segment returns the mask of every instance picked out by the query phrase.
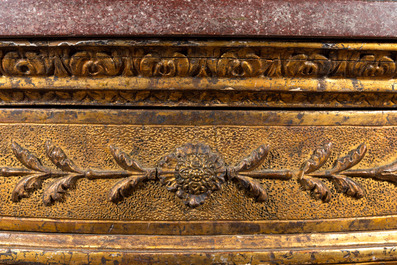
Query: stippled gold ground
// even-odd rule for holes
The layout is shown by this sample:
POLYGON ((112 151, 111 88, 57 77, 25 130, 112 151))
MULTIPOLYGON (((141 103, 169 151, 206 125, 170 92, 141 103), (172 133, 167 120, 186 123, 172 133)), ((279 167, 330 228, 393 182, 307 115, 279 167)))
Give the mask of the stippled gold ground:
MULTIPOLYGON (((11 141, 15 141, 37 155, 46 166, 54 167, 45 155, 44 144, 47 139, 62 147, 66 154, 78 165, 84 168, 109 169, 119 169, 108 148, 109 144, 117 145, 146 166, 154 166, 161 157, 171 152, 177 147, 189 142, 203 142, 217 149, 229 165, 236 164, 261 144, 267 144, 271 146, 270 154, 264 163, 262 168, 287 169, 297 169, 312 153, 315 148, 327 140, 334 143, 333 153, 324 168, 329 168, 336 159, 364 142, 368 147, 368 153, 356 168, 364 168, 387 164, 397 159, 397 128, 387 127, 304 127, 241 127, 225 126, 221 127, 167 126, 128 126, 80 125, 13 125, 1 124, 0 129, 0 166, 22 167, 10 150, 11 141)), ((107 201, 108 191, 119 180, 79 180, 76 189, 69 191, 64 202, 58 202, 51 206, 44 206, 42 199, 43 189, 36 191, 32 196, 17 203, 13 203, 10 198, 12 190, 21 177, 0 178, 0 212, 2 216, 87 219, 134 220, 257 220, 280 219, 309 219, 388 215, 397 213, 397 206, 394 201, 397 196, 397 186, 384 182, 357 178, 357 182, 365 189, 365 197, 358 200, 336 193, 332 184, 324 180, 334 195, 330 203, 313 200, 308 193, 302 190, 296 181, 266 180, 262 181, 268 192, 269 202, 258 203, 249 197, 232 182, 225 183, 222 190, 212 194, 205 204, 194 209, 188 207, 173 193, 169 192, 157 182, 148 182, 140 186, 133 195, 117 205, 107 201)), ((43 188, 47 187, 52 180, 44 181, 43 188)))

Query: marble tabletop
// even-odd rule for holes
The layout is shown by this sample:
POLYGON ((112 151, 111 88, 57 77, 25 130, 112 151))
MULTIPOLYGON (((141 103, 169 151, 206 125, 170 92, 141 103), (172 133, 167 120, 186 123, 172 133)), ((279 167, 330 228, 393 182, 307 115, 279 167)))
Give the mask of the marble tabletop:
POLYGON ((397 38, 397 1, 327 0, 0 0, 0 36, 4 38, 29 37, 102 37, 116 36, 137 37, 166 36, 211 37, 217 36, 232 37, 308 37, 347 38, 397 38))

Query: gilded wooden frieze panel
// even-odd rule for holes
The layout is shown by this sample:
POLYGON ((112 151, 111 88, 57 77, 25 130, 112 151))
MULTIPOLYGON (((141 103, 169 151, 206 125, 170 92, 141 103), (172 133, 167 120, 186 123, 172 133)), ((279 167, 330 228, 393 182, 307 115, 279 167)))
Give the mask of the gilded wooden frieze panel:
MULTIPOLYGON (((374 227, 371 223, 373 218, 386 227, 393 227, 394 221, 382 221, 383 217, 397 214, 394 201, 397 191, 395 186, 396 118, 394 112, 384 112, 382 117, 372 112, 300 112, 232 111, 87 111, 66 111, 42 110, 32 111, 2 110, 0 151, 2 216, 18 218, 70 219, 90 221, 145 222, 201 221, 250 222, 262 222, 262 228, 251 231, 272 231, 271 222, 277 222, 276 232, 296 231, 294 227, 285 226, 277 221, 288 222, 298 220, 309 227, 319 220, 338 222, 352 218, 369 218, 366 225, 350 229, 374 227), (190 121, 181 119, 185 115, 199 119, 197 126, 190 125, 190 121)), ((53 229, 31 225, 30 229, 53 229)), ((334 225, 330 230, 344 229, 334 225)), ((64 222, 62 231, 68 231, 64 222)), ((4 221, 0 226, 9 227, 4 221)))

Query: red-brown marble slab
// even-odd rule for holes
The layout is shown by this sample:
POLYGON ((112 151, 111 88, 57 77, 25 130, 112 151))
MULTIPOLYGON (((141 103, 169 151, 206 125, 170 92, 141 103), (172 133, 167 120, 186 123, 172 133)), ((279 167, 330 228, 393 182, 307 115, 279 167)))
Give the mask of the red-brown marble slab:
POLYGON ((277 37, 292 36, 301 37, 323 37, 390 38, 397 38, 397 1, 317 0, 152 0, 0 0, 0 37, 46 37, 55 36, 59 37, 106 36, 216 36, 277 37))

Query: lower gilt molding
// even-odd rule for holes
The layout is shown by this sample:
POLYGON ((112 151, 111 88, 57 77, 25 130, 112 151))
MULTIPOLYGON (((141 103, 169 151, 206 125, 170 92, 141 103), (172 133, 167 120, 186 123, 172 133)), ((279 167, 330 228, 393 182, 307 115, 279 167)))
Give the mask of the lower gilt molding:
POLYGON ((145 168, 118 147, 110 146, 110 150, 115 160, 122 170, 96 170, 80 168, 71 160, 59 146, 47 141, 45 145, 46 155, 56 167, 56 169, 46 167, 35 155, 15 142, 12 143, 12 149, 15 156, 26 168, 1 167, 1 177, 22 177, 12 192, 11 198, 15 203, 28 196, 34 191, 40 189, 43 181, 49 178, 56 178, 43 193, 43 201, 46 206, 50 205, 57 201, 62 201, 67 190, 74 187, 79 179, 84 178, 91 180, 98 179, 121 179, 109 192, 109 200, 116 203, 129 196, 137 188, 138 184, 147 181, 159 181, 168 190, 175 193, 188 207, 196 207, 204 203, 207 198, 221 188, 223 183, 227 181, 236 181, 242 189, 246 190, 248 195, 253 197, 259 202, 265 202, 268 196, 265 187, 261 184, 260 179, 270 179, 287 181, 295 179, 300 183, 303 189, 310 192, 313 198, 327 202, 331 199, 332 195, 330 190, 321 179, 328 179, 335 185, 337 192, 359 199, 365 195, 365 189, 352 179, 358 177, 397 183, 397 161, 383 166, 366 169, 350 169, 360 162, 367 152, 367 148, 365 144, 360 145, 335 161, 331 169, 319 170, 330 158, 333 143, 327 142, 313 152, 312 156, 297 169, 258 169, 265 159, 269 151, 269 146, 262 145, 255 150, 238 164, 233 166, 227 165, 220 154, 208 145, 203 143, 188 143, 178 148, 172 153, 165 156, 153 168, 145 168))
POLYGON ((232 236, 228 235, 196 236, 165 236, 149 235, 145 236, 129 235, 95 235, 79 234, 0 232, 0 262, 7 264, 126 264, 130 265, 155 264, 228 264, 242 265, 249 264, 255 265, 264 264, 372 264, 394 264, 397 257, 395 246, 397 239, 397 231, 385 231, 346 233, 306 233, 294 235, 246 235, 232 236))

